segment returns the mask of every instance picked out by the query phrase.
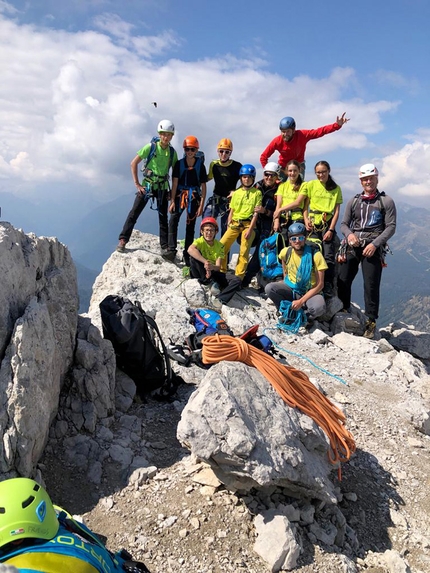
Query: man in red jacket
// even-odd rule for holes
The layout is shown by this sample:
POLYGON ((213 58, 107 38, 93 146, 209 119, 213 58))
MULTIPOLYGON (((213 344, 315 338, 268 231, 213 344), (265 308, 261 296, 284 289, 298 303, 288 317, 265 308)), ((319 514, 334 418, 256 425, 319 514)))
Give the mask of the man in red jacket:
POLYGON ((350 119, 346 117, 346 111, 339 118, 338 116, 335 123, 309 130, 296 130, 296 125, 295 120, 291 117, 285 117, 281 119, 279 126, 281 134, 272 140, 260 156, 260 161, 263 169, 276 150, 280 153, 278 162, 285 174, 285 168, 288 162, 292 160, 297 160, 301 165, 301 173, 304 178, 305 166, 305 152, 308 141, 319 138, 330 133, 337 131, 350 119))

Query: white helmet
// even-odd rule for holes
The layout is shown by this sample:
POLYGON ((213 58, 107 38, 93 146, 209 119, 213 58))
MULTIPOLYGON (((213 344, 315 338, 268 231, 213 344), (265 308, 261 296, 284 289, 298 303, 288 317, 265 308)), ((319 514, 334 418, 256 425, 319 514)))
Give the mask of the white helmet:
POLYGON ((158 133, 163 132, 175 134, 175 127, 173 123, 169 120, 168 119, 164 119, 163 121, 162 119, 158 125, 157 131, 158 133))
POLYGON ((378 170, 375 166, 375 165, 370 163, 361 166, 359 172, 359 179, 367 177, 374 175, 377 176, 379 175, 378 170))
POLYGON ((263 172, 269 172, 273 173, 278 174, 280 170, 280 165, 274 162, 268 162, 265 167, 264 166, 263 172))

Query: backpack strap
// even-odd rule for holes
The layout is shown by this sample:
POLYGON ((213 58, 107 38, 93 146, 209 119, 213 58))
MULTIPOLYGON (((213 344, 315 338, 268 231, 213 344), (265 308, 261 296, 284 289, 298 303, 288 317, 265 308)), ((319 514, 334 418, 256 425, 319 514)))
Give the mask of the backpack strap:
MULTIPOLYGON (((153 137, 150 143, 150 150, 148 156, 145 161, 145 167, 147 167, 152 159, 156 156, 156 146, 158 141, 159 143, 160 138, 156 136, 154 137, 153 137)), ((175 151, 172 145, 169 142, 169 169, 171 168, 173 164, 174 156, 175 151)))
MULTIPOLYGON (((191 169, 195 169, 197 178, 197 187, 200 187, 200 173, 201 165, 202 161, 200 157, 196 157, 196 161, 194 165, 191 169)), ((186 165, 186 160, 187 159, 183 158, 180 160, 179 167, 179 179, 180 181, 182 177, 185 172, 185 171, 189 169, 186 165)))

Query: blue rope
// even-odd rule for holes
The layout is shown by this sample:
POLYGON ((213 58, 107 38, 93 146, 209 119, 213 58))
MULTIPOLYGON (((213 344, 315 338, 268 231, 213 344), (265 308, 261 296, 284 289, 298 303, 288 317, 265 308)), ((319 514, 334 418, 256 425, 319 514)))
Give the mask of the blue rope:
POLYGON ((263 332, 271 342, 274 346, 276 348, 281 351, 297 357, 307 361, 313 366, 317 369, 326 374, 334 378, 348 387, 348 383, 340 377, 331 373, 323 368, 314 363, 312 360, 298 353, 293 352, 286 349, 277 344, 276 342, 267 335, 267 331, 276 331, 276 328, 264 328, 263 332))

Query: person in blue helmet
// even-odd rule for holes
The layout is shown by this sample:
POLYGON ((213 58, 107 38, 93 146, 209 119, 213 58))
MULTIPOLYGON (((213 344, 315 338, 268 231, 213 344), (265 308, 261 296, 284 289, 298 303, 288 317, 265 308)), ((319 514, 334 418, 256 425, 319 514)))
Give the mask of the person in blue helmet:
POLYGON ((301 165, 301 173, 304 178, 305 170, 305 154, 307 143, 311 140, 319 138, 339 130, 350 119, 346 118, 346 112, 337 117, 334 123, 314 129, 306 130, 297 130, 294 118, 288 116, 281 119, 279 126, 281 134, 274 138, 269 144, 260 156, 261 166, 265 167, 271 157, 276 151, 279 152, 279 157, 278 162, 286 178, 287 176, 285 169, 288 163, 292 160, 298 161, 301 165))
POLYGON ((250 250, 255 236, 255 231, 258 215, 257 207, 261 206, 262 202, 262 192, 254 186, 256 174, 256 170, 254 166, 250 164, 244 164, 241 168, 239 174, 240 175, 241 187, 234 191, 231 198, 227 229, 221 239, 221 243, 224 245, 225 253, 221 269, 222 272, 227 272, 227 257, 232 245, 240 235, 240 248, 238 260, 234 274, 242 280, 247 268, 250 250))
POLYGON ((319 248, 314 248, 306 242, 307 231, 304 223, 294 223, 288 228, 289 246, 280 251, 279 258, 283 263, 284 280, 270 283, 265 288, 266 295, 275 305, 278 310, 283 300, 290 301, 292 310, 303 309, 311 321, 324 314, 326 307, 324 299, 321 293, 324 286, 324 274, 327 269, 327 265, 319 248))
POLYGON ((22 573, 146 573, 150 572, 143 563, 134 561, 124 549, 114 554, 109 551, 99 537, 83 524, 71 517, 66 511, 54 506, 46 490, 34 480, 27 478, 13 478, 0 482, 0 564, 5 565, 22 573))

